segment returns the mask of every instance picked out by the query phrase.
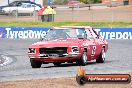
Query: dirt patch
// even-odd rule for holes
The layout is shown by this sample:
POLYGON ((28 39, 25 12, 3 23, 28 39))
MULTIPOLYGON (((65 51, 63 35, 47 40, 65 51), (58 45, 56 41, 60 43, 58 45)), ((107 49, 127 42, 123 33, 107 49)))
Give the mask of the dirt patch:
POLYGON ((115 9, 113 10, 117 10, 128 11, 132 11, 132 5, 127 5, 129 6, 121 6, 109 8, 112 10, 115 9))
POLYGON ((74 10, 73 12, 70 10, 64 10, 66 11, 61 10, 57 10, 57 14, 55 16, 55 21, 59 21, 57 22, 63 21, 67 21, 82 22, 101 22, 99 21, 103 22, 106 21, 110 22, 108 21, 113 22, 132 22, 131 16, 132 14, 132 5, 128 6, 122 6, 114 7, 103 9, 92 9, 90 10, 82 8, 84 10, 74 10))
MULTIPOLYGON (((5 82, 1 82, 0 84, 0 88, 132 88, 132 82, 128 84, 86 84, 82 86, 78 85, 75 79, 76 78, 53 78, 55 79, 50 78, 48 79, 42 79, 38 80, 40 79, 34 80, 27 80, 19 81, 5 82)), ((132 76, 132 73, 129 74, 132 76)))

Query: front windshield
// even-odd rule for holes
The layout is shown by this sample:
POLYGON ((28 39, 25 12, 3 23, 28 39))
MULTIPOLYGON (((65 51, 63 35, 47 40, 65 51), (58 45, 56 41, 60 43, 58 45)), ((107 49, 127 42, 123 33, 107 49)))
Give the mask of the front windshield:
POLYGON ((56 39, 60 39, 60 38, 64 39, 69 38, 86 38, 86 34, 85 29, 81 28, 76 28, 78 29, 50 29, 46 36, 45 37, 46 40, 56 39))

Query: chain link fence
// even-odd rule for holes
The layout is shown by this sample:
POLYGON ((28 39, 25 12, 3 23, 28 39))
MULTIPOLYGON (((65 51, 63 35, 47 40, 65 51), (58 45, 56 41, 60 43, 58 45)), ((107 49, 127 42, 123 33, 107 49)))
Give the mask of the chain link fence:
MULTIPOLYGON (((54 16, 54 22, 67 22, 65 21, 72 22, 100 22, 98 21, 105 22, 132 22, 132 10, 130 7, 130 10, 116 9, 116 10, 109 7, 108 7, 104 9, 100 9, 98 8, 96 9, 92 7, 89 11, 89 7, 79 8, 70 8, 66 6, 62 6, 64 7, 60 7, 54 8, 56 12, 56 14, 52 16, 54 16)), ((18 11, 14 11, 16 12, 5 14, 1 14, 0 17, 0 22, 34 22, 41 21, 41 17, 37 15, 37 13, 35 10, 33 13, 23 14, 18 13, 18 11)))

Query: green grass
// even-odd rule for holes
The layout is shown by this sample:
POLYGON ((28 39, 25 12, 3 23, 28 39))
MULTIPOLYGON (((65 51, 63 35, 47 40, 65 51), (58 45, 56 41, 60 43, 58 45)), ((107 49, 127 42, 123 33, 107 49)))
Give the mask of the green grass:
POLYGON ((48 27, 55 26, 85 26, 100 27, 132 27, 132 22, 0 22, 0 26, 29 26, 27 27, 31 26, 29 27, 36 26, 43 27, 44 26, 48 27))

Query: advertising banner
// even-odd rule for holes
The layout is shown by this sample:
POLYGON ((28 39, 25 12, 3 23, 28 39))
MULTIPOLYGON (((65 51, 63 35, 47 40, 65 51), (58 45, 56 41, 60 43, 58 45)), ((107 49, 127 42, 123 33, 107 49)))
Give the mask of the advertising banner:
MULTIPOLYGON (((49 27, 0 27, 0 38, 4 38, 17 39, 17 38, 24 39, 34 39, 45 38, 43 37, 47 34, 45 33, 51 28, 49 27)), ((99 35, 101 35, 103 38, 108 39, 132 39, 132 28, 95 28, 95 29, 99 35)))
POLYGON ((25 39, 35 39, 44 38, 44 36, 45 36, 47 31, 49 30, 49 27, 0 27, 0 38, 7 38, 14 39, 18 38, 25 39))
POLYGON ((132 28, 96 28, 95 30, 97 31, 99 35, 100 35, 105 39, 132 39, 132 28))

